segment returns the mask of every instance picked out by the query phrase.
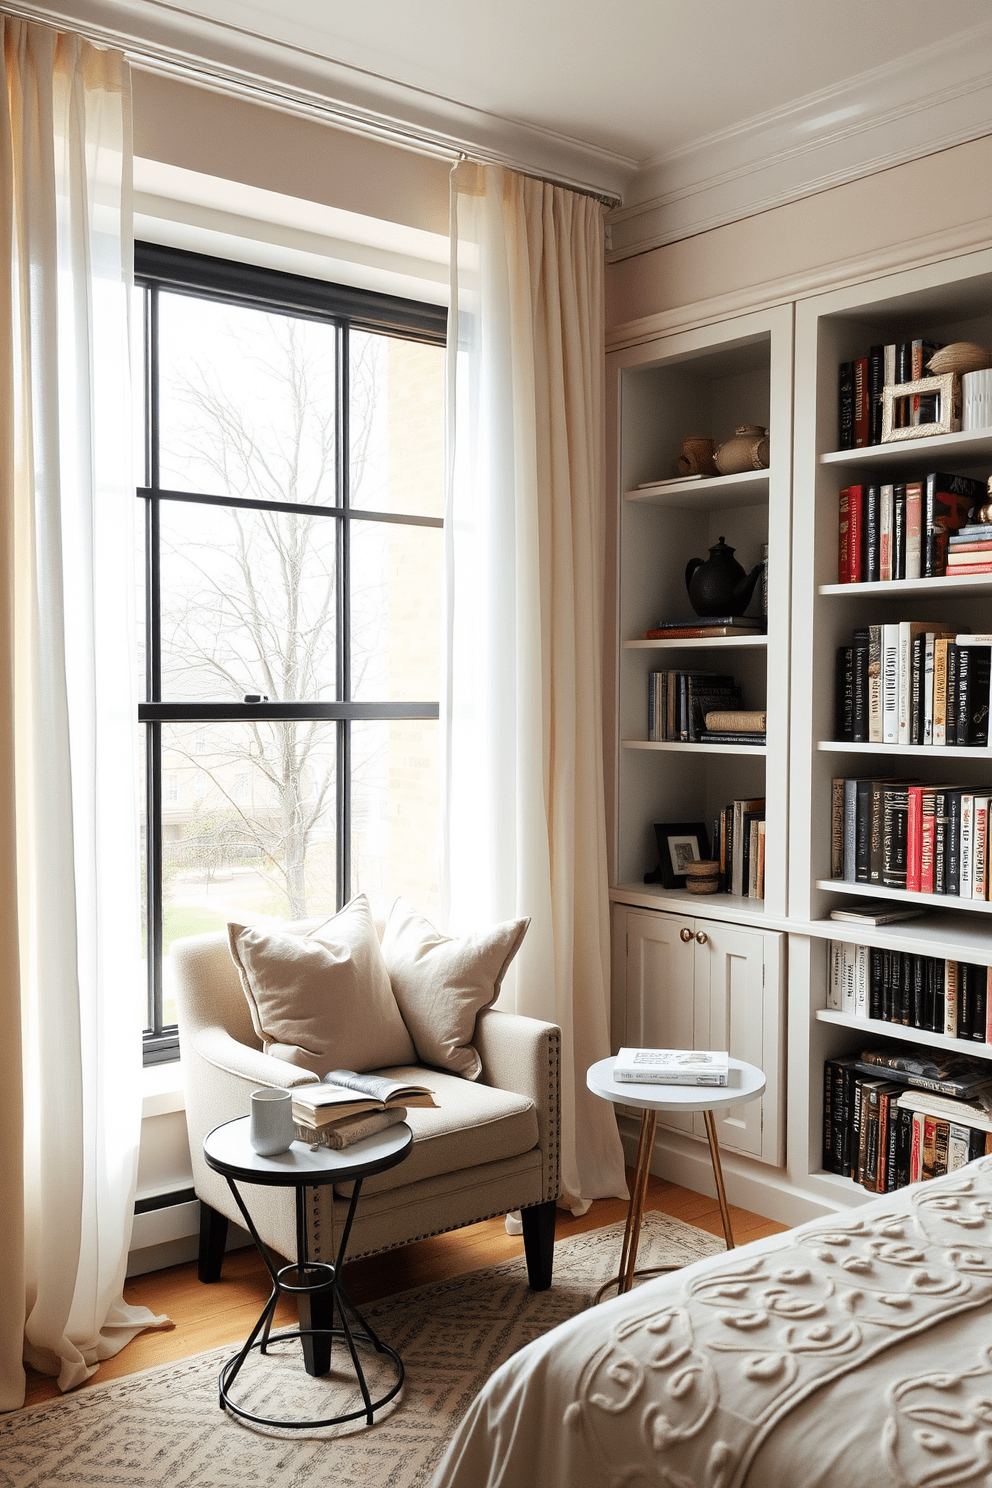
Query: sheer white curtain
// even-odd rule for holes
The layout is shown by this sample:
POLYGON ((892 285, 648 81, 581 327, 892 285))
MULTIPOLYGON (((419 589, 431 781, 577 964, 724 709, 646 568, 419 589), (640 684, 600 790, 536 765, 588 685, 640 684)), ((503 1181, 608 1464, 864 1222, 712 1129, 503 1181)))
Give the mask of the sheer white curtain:
POLYGON ((138 930, 133 494, 130 469, 128 337, 130 129, 129 80, 123 56, 46 28, 2 16, 7 106, 0 111, 0 227, 11 310, 0 318, 0 930, 3 1040, 0 1044, 0 1211, 3 1215, 4 1259, 0 1271, 0 1406, 13 1409, 24 1400, 23 1358, 70 1389, 144 1327, 159 1320, 122 1302, 140 1123, 141 957, 138 930))
POLYGON ((596 201, 501 168, 465 162, 452 172, 452 307, 449 325, 447 557, 447 668, 442 711, 446 764, 443 889, 451 928, 528 914, 533 921, 504 987, 500 1005, 559 1023, 563 1031, 563 1203, 580 1213, 594 1197, 626 1196, 622 1154, 612 1108, 586 1091, 587 1065, 609 1053, 609 943, 601 709, 604 535, 603 400, 603 223, 596 201))

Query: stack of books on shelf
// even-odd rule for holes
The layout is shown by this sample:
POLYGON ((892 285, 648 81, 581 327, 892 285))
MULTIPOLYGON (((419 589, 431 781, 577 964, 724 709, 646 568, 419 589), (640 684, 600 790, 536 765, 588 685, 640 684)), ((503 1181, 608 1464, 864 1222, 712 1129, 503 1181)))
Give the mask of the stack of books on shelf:
POLYGON ((992 524, 976 523, 963 526, 949 536, 948 540, 946 573, 951 575, 992 573, 992 524))
POLYGON ((827 1009, 984 1044, 992 1044, 992 1001, 989 997, 992 968, 921 954, 840 941, 828 942, 829 968, 826 1003, 827 1009))
POLYGON ((836 650, 835 735, 836 741, 987 748, 989 741, 990 674, 992 670, 992 634, 956 633, 939 620, 917 620, 862 627, 853 632, 851 640, 836 650))
MULTIPOLYGON (((927 375, 926 365, 942 344, 921 338, 915 338, 904 342, 872 345, 865 355, 839 364, 838 448, 842 450, 880 444, 882 429, 882 395, 884 387, 918 380, 927 375)), ((897 426, 919 426, 933 421, 936 415, 936 394, 915 395, 909 408, 904 401, 894 404, 894 418, 897 426)))
POLYGON ((719 861, 724 891, 737 896, 763 899, 765 882, 765 798, 735 800, 723 808, 713 823, 713 857, 719 861))
POLYGON ((686 742, 701 742, 706 726, 705 721, 707 713, 719 709, 736 709, 740 707, 741 695, 732 675, 702 671, 670 670, 649 672, 648 687, 648 741, 653 742, 681 741, 686 742))
POLYGON ((389 1079, 383 1076, 344 1070, 335 1070, 326 1075, 320 1083, 292 1088, 292 1110, 296 1138, 307 1143, 338 1149, 345 1148, 404 1120, 409 1107, 431 1107, 436 1104, 429 1088, 389 1079))
POLYGON ((675 1049, 621 1048, 616 1056, 613 1073, 614 1080, 623 1084, 635 1084, 724 1087, 728 1084, 729 1068, 729 1055, 727 1051, 710 1051, 675 1049))
POLYGON ((924 894, 955 896, 963 900, 986 901, 989 897, 988 848, 989 790, 957 784, 934 784, 905 779, 835 778, 832 783, 831 878, 853 883, 867 883, 924 894))
POLYGON ((933 577, 977 568, 957 558, 949 568, 950 543, 962 531, 971 535, 978 524, 968 524, 974 509, 987 498, 986 482, 965 476, 934 472, 906 483, 849 485, 840 491, 838 501, 838 583, 876 582, 933 577))
POLYGON ((992 1080, 988 1063, 955 1055, 942 1056, 899 1045, 867 1050, 859 1056, 829 1060, 824 1065, 823 1169, 847 1176, 873 1193, 884 1193, 958 1169, 992 1149, 992 1080))
POLYGON ((702 742, 762 745, 766 744, 766 712, 762 710, 719 710, 705 713, 705 728, 701 735, 702 742))
POLYGON ((656 626, 645 633, 645 639, 689 639, 764 634, 767 628, 764 617, 720 616, 706 617, 695 615, 672 620, 658 622, 656 626))

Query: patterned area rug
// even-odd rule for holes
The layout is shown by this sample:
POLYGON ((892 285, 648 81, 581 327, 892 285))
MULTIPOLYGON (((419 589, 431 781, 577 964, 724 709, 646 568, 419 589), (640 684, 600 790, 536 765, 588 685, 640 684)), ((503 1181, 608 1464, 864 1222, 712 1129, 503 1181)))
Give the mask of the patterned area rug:
MULTIPOLYGON (((378 1414, 371 1429, 362 1420, 333 1428, 291 1431, 253 1426, 218 1408, 217 1379, 222 1364, 236 1351, 228 1347, 132 1375, 0 1419, 0 1486, 9 1488, 262 1488, 426 1488, 445 1446, 467 1406, 495 1368, 521 1346, 588 1307, 598 1286, 617 1271, 623 1226, 615 1225, 565 1240, 556 1246, 554 1286, 543 1294, 529 1291, 522 1257, 383 1300, 362 1309, 372 1327, 403 1359, 407 1375, 401 1396, 378 1414)), ((232 1398, 258 1415, 314 1420, 358 1408, 362 1402, 337 1353, 331 1375, 315 1381, 303 1370, 297 1341, 272 1345, 268 1356, 251 1355, 232 1390, 232 1398)), ((655 1211, 644 1215, 638 1267, 690 1261, 723 1249, 723 1241, 655 1211)), ((373 1398, 387 1389, 374 1352, 361 1351, 373 1398)))

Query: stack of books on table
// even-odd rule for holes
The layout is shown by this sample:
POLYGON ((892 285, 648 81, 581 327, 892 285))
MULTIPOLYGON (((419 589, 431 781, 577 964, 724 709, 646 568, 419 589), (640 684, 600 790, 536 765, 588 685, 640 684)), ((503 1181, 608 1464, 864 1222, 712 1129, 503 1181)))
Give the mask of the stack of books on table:
POLYGON ((617 1083, 661 1085, 698 1086, 727 1086, 729 1072, 729 1054, 725 1051, 707 1051, 674 1049, 621 1048, 614 1063, 614 1078, 617 1083))
POLYGON ((967 574, 979 574, 992 573, 992 524, 978 523, 962 527, 948 537, 946 572, 949 576, 967 574))
POLYGON ((390 1080, 382 1076, 343 1070, 329 1072, 320 1083, 292 1088, 292 1110, 297 1140, 340 1150, 405 1120, 408 1107, 433 1107, 436 1103, 428 1087, 390 1080))

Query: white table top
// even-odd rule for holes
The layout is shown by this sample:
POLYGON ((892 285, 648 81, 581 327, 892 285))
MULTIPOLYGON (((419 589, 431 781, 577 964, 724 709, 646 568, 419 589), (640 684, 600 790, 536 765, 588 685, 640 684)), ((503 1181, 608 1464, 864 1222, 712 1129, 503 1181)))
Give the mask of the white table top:
POLYGON ((390 1168, 405 1157, 412 1143, 412 1132, 407 1124, 399 1123, 344 1149, 332 1149, 321 1145, 314 1148, 296 1139, 286 1151, 271 1157, 256 1153, 249 1142, 250 1117, 244 1116, 216 1127, 204 1138, 204 1155, 215 1170, 246 1181, 268 1186, 322 1185, 327 1183, 346 1182, 390 1168))
POLYGON ((638 1109, 675 1111, 686 1113, 719 1109, 750 1101, 761 1095, 765 1088, 765 1077, 761 1069, 731 1057, 727 1087, 619 1082, 613 1079, 614 1055, 595 1064, 587 1070, 586 1082, 590 1091, 604 1099, 638 1109))

